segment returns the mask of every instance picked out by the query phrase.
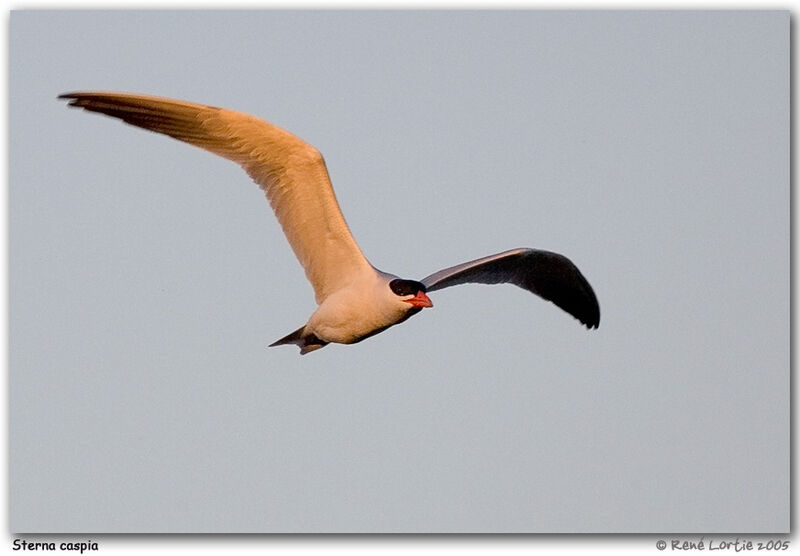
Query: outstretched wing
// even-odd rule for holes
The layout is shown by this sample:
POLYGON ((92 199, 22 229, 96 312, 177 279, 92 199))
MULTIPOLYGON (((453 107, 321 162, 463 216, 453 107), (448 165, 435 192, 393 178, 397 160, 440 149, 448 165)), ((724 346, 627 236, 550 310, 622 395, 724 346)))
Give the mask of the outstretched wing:
POLYGON ((559 254, 546 251, 526 248, 521 248, 503 252, 441 270, 421 280, 429 292, 456 285, 467 283, 477 283, 488 284, 511 283, 529 291, 553 303, 575 317, 589 329, 599 327, 600 311, 597 299, 589 283, 574 264, 567 258, 559 254))
POLYGON ((72 106, 118 118, 129 124, 167 135, 209 151, 239 164, 264 191, 287 238, 314 289, 318 303, 351 280, 354 273, 371 271, 371 267, 351 235, 336 200, 323 158, 314 147, 283 129, 250 115, 220 108, 169 99, 131 94, 103 92, 77 92, 59 95, 72 106))

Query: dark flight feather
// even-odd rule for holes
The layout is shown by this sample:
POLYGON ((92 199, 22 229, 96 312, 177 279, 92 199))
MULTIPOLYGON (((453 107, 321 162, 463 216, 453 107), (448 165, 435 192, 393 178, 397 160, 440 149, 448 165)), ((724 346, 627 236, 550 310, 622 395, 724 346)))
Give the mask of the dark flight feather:
POLYGON ((421 280, 429 292, 460 284, 471 283, 493 284, 511 283, 529 291, 553 303, 576 318, 589 329, 599 327, 600 311, 597 299, 591 286, 576 266, 567 258, 562 255, 552 252, 527 248, 521 248, 503 252, 441 270, 421 280))

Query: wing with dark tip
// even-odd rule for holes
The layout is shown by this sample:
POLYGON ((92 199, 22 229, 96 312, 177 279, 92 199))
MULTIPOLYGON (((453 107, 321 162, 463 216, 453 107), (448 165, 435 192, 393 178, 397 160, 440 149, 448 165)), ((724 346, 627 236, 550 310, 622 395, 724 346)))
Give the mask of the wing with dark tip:
POLYGON ((471 283, 492 284, 511 283, 529 291, 553 303, 575 317, 589 329, 599 327, 600 311, 597 299, 589 283, 574 264, 567 258, 557 253, 527 248, 521 248, 503 252, 441 270, 421 280, 429 292, 460 284, 471 283))
POLYGON ((351 282, 355 273, 374 271, 362 254, 345 223, 332 188, 324 161, 317 149, 290 133, 268 122, 247 114, 205 105, 164 98, 124 93, 100 92, 78 92, 59 95, 71 106, 117 118, 131 125, 167 135, 211 152, 239 164, 264 191, 287 238, 315 291, 317 302, 351 282))

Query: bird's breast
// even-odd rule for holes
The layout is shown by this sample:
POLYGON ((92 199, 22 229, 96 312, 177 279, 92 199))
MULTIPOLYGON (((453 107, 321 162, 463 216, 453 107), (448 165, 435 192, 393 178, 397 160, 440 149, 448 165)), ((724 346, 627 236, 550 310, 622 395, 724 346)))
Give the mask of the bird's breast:
POLYGON ((325 341, 345 344, 354 343, 379 332, 407 318, 408 310, 404 307, 382 303, 382 298, 370 294, 370 290, 354 288, 340 291, 326 298, 309 320, 307 327, 319 338, 325 341))

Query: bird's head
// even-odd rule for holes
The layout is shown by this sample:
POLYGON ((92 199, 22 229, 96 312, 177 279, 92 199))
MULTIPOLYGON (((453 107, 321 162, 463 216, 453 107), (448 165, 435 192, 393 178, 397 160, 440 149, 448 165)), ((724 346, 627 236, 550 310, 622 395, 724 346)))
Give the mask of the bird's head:
POLYGON ((409 304, 409 308, 416 308, 417 311, 423 308, 428 308, 434 305, 426 294, 426 287, 421 283, 417 281, 397 278, 390 281, 389 286, 394 295, 403 303, 409 304))

